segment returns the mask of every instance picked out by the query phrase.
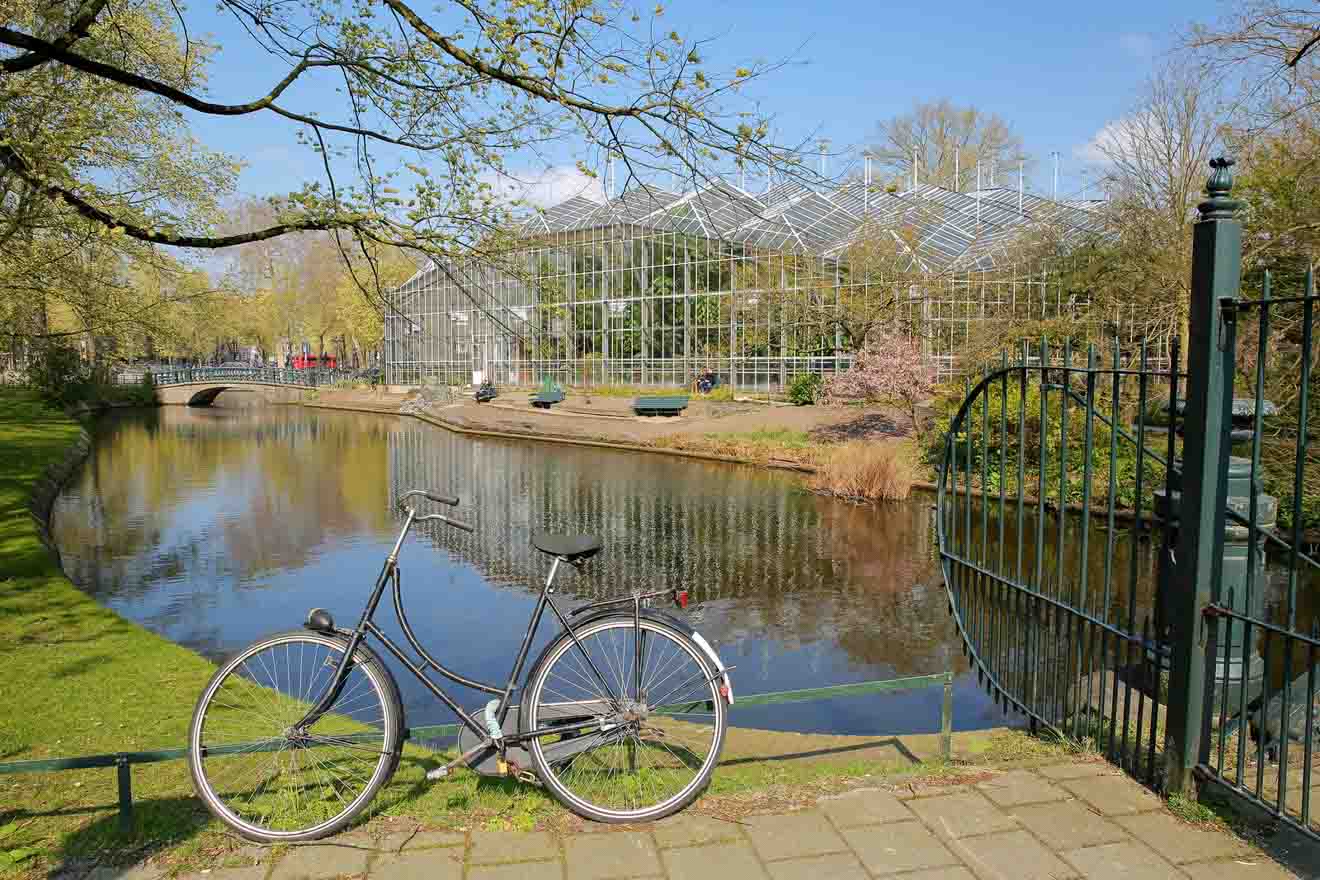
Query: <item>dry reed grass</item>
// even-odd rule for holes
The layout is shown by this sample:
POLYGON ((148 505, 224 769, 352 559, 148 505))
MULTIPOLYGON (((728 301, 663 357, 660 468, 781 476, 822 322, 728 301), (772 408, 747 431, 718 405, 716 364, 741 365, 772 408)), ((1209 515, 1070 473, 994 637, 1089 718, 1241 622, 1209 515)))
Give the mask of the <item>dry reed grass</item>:
POLYGON ((905 444, 897 442, 853 441, 840 446, 831 454, 811 480, 811 487, 815 492, 858 501, 899 501, 908 498, 916 475, 916 469, 912 454, 905 444))

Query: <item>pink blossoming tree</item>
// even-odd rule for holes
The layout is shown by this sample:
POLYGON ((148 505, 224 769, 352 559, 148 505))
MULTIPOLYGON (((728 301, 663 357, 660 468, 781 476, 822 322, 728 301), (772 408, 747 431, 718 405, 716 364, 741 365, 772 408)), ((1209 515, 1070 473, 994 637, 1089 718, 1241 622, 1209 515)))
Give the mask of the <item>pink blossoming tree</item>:
POLYGON ((915 341, 900 334, 886 331, 873 331, 867 338, 862 348, 855 354, 853 364, 849 370, 831 376, 825 383, 823 396, 827 403, 836 404, 867 402, 902 403, 910 414, 914 431, 921 430, 916 406, 935 392, 936 373, 915 341))

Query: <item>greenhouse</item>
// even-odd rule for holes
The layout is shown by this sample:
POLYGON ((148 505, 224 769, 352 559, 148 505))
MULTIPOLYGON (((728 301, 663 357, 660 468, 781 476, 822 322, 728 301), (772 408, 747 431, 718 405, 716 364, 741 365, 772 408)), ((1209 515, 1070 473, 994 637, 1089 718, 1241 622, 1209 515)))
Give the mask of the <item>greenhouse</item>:
POLYGON ((626 385, 683 386, 707 368, 736 389, 775 391, 803 372, 827 373, 846 368, 866 329, 888 323, 919 339, 928 358, 947 376, 973 322, 1011 317, 1027 319, 1067 314, 1080 306, 1063 295, 1045 267, 1016 265, 1014 246, 1026 231, 1047 224, 1069 237, 1099 228, 1099 215, 1090 203, 1058 202, 1010 188, 955 192, 931 185, 893 193, 855 182, 822 193, 790 180, 756 195, 721 181, 685 194, 638 187, 601 203, 576 196, 523 221, 515 246, 495 258, 429 265, 394 292, 385 328, 386 380, 391 384, 494 382, 532 386, 548 378, 569 386, 626 385))

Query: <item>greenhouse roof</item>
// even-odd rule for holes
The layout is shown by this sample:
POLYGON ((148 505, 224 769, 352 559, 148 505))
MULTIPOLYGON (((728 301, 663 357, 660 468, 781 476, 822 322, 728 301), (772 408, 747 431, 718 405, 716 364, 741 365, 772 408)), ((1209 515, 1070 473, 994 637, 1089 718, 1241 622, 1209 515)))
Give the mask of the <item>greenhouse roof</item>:
POLYGON ((1028 229, 1046 224, 1063 226, 1068 237, 1101 229, 1100 202, 1058 201, 1004 187, 960 193, 929 184, 896 193, 855 181, 823 193, 796 181, 784 181, 756 195, 720 180, 682 195, 653 187, 635 187, 605 203, 577 197, 539 212, 522 224, 523 235, 532 236, 624 225, 699 236, 766 249, 840 257, 852 244, 880 232, 888 232, 922 271, 978 271, 1000 265, 1015 238, 1028 229))

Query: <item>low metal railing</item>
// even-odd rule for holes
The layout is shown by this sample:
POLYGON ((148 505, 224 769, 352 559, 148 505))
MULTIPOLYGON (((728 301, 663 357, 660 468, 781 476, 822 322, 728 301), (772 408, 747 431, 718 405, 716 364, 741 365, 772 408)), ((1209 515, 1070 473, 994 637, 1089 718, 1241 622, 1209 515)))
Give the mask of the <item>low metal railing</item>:
POLYGON ((136 384, 142 381, 143 375, 149 373, 155 385, 164 386, 216 381, 227 382, 245 382, 302 387, 319 387, 353 379, 355 375, 352 370, 330 369, 296 369, 254 366, 250 367, 183 367, 165 370, 126 369, 116 376, 117 384, 136 384))
MULTIPOLYGON (((944 688, 941 709, 941 755, 945 761, 951 760, 953 707, 952 692, 954 676, 952 671, 927 675, 814 688, 738 696, 734 708, 812 701, 822 699, 919 689, 940 685, 944 688)), ((0 763, 0 774, 52 772, 115 767, 117 772, 119 826, 122 831, 131 830, 133 805, 131 767, 136 764, 148 764, 187 759, 188 749, 166 749, 0 763)), ((422 742, 438 742, 457 736, 461 726, 457 723, 409 728, 405 738, 422 742)), ((258 751, 262 747, 249 744, 239 744, 227 747, 236 751, 258 751)))

